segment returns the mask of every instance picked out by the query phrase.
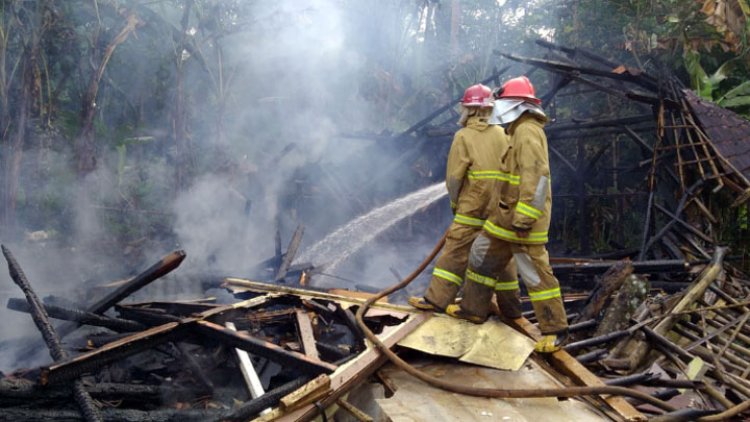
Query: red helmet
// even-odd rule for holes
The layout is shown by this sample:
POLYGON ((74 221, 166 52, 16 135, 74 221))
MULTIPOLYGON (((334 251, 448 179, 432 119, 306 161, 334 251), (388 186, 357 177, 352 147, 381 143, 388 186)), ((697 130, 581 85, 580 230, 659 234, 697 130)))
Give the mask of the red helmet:
POLYGON ((526 100, 538 105, 541 105, 541 100, 535 97, 535 90, 529 79, 525 76, 521 76, 519 77, 513 78, 505 82, 500 89, 495 92, 495 98, 505 98, 526 100))
POLYGON ((473 106, 484 107, 493 107, 493 101, 492 90, 487 86, 480 84, 476 84, 467 88, 461 101, 462 105, 469 107, 473 106))

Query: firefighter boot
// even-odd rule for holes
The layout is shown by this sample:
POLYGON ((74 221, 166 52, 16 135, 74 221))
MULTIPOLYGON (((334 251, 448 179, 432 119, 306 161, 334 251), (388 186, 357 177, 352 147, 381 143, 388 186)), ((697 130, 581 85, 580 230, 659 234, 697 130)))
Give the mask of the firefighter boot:
POLYGON ((541 339, 537 341, 534 347, 536 352, 541 353, 552 353, 557 351, 561 349, 564 343, 567 338, 567 331, 565 331, 555 334, 550 334, 544 335, 541 339))
POLYGON ((466 320, 473 323, 477 324, 481 324, 486 321, 487 317, 482 317, 473 315, 468 313, 462 309, 460 305, 456 304, 451 304, 446 308, 445 313, 454 318, 466 320))
POLYGON ((413 297, 409 297, 408 302, 411 306, 417 309, 425 311, 442 312, 443 310, 434 305, 428 301, 424 298, 412 296, 413 297))

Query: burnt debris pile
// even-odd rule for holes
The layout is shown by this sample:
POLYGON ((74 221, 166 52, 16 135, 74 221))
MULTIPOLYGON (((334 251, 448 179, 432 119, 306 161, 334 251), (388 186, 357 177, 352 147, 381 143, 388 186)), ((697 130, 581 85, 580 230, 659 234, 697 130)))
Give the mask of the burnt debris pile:
MULTIPOLYGON (((354 381, 370 374, 383 360, 365 345, 363 334, 355 322, 354 313, 364 300, 324 292, 298 291, 294 288, 236 279, 224 280, 240 301, 226 305, 217 304, 210 298, 193 301, 120 303, 136 291, 178 267, 186 254, 182 251, 173 252, 140 274, 120 283, 110 284, 104 296, 90 305, 58 304, 59 300, 40 301, 10 250, 3 247, 12 278, 24 292, 26 299, 12 298, 6 305, 11 309, 31 314, 44 339, 31 347, 47 347, 54 362, 37 368, 19 370, 0 379, 0 420, 101 420, 124 421, 247 420, 270 412, 275 406, 287 412, 305 408, 311 401, 332 400, 343 403, 342 394, 356 385, 354 381), (332 373, 347 363, 354 366, 354 370, 332 373), (69 321, 55 328, 51 325, 50 318, 69 321)), ((384 334, 391 345, 405 335, 404 327, 414 325, 422 316, 411 316, 390 304, 383 309, 373 309, 366 318, 367 325, 377 333, 384 334)), ((277 268, 276 275, 284 271, 283 259, 277 268)))
MULTIPOLYGON (((551 75, 541 95, 551 122, 547 127, 553 178, 554 203, 550 239, 553 268, 563 287, 571 328, 565 348, 546 357, 532 355, 531 360, 566 387, 626 386, 644 392, 669 404, 660 408, 631 397, 608 395, 584 398, 612 419, 717 420, 746 417, 750 406, 750 278, 744 272, 742 242, 748 235, 747 203, 750 198, 750 124, 742 118, 690 93, 670 74, 625 66, 588 51, 539 41, 547 54, 539 59, 499 53, 509 65, 493 73, 485 82, 495 81, 512 66, 528 66, 525 73, 546 72, 551 75)), ((40 367, 21 369, 0 378, 0 420, 216 421, 231 420, 309 420, 333 408, 358 420, 371 420, 346 396, 387 363, 385 355, 366 338, 354 315, 373 293, 311 287, 317 269, 312 264, 295 261, 304 231, 300 225, 284 254, 277 234, 275 256, 257 266, 258 282, 232 277, 202 284, 205 291, 218 288, 232 292, 232 303, 217 303, 208 292, 192 301, 134 301, 133 294, 179 267, 186 253, 176 250, 133 278, 92 288, 85 303, 39 298, 10 251, 3 247, 11 276, 26 297, 10 299, 6 307, 31 315, 42 336, 27 346, 30 351, 46 347, 53 361, 40 367), (50 319, 66 321, 54 327, 50 319)), ((382 300, 366 311, 365 324, 391 349, 432 315, 382 300)), ((417 141, 395 166, 431 149, 445 152, 445 144, 436 141, 450 138, 455 129, 449 103, 389 141, 417 141)), ((524 318, 503 322, 532 338, 539 335, 530 312, 524 318)), ((387 390, 396 390, 383 376, 377 377, 387 390)))

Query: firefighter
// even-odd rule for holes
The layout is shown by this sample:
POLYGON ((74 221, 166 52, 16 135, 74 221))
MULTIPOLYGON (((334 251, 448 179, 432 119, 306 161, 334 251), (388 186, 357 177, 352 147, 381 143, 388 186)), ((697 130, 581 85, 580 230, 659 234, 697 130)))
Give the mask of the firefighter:
POLYGON ((547 120, 528 78, 521 76, 507 81, 495 94, 496 99, 491 122, 503 125, 510 136, 510 146, 501 159, 501 171, 507 173, 511 182, 497 185, 489 216, 482 230, 471 246, 463 296, 460 305, 449 305, 446 310, 449 315, 482 324, 487 317, 492 296, 496 291, 500 305, 518 300, 497 288, 497 279, 509 261, 514 258, 519 273, 526 287, 543 336, 535 345, 535 351, 546 353, 558 350, 567 332, 567 320, 558 281, 553 275, 545 245, 548 241, 551 207, 550 172, 546 136, 543 128, 547 120))
MULTIPOLYGON (((429 286, 423 298, 411 297, 408 302, 418 309, 443 312, 447 306, 453 302, 463 282, 470 247, 483 226, 487 217, 494 184, 506 182, 507 178, 499 170, 500 158, 508 151, 508 137, 501 127, 489 124, 494 102, 491 89, 478 83, 466 89, 461 104, 461 117, 458 123, 464 127, 455 134, 447 160, 446 183, 454 218, 449 228, 443 250, 436 263, 429 286)), ((507 287, 511 285, 518 286, 516 272, 511 261, 507 271, 501 272, 503 286, 507 287)), ((513 318, 520 317, 520 306, 503 308, 504 315, 513 318)))

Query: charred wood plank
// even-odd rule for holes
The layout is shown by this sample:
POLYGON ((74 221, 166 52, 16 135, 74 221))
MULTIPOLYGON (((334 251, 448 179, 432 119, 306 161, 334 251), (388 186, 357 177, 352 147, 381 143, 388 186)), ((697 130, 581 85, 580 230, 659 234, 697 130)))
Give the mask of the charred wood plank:
MULTIPOLYGON (((373 347, 360 354, 344 368, 331 377, 332 393, 319 401, 321 407, 325 408, 335 403, 338 398, 344 395, 357 385, 365 380, 386 362, 387 358, 379 349, 373 347)), ((386 346, 391 347, 400 341, 428 318, 427 314, 414 314, 406 322, 397 327, 388 327, 392 330, 387 334, 379 335, 386 346)), ((321 408, 314 405, 308 405, 278 418, 279 422, 304 421, 313 420, 319 413, 321 408)))
POLYGON ((166 313, 161 310, 150 309, 128 306, 130 305, 116 305, 115 309, 116 309, 121 318, 138 322, 148 326, 156 326, 172 322, 177 322, 182 321, 180 317, 166 313))
POLYGON ((580 55, 581 56, 598 63, 608 67, 612 69, 616 68, 618 64, 604 57, 585 49, 578 47, 568 47, 556 44, 543 39, 536 39, 535 43, 545 48, 557 50, 561 51, 567 54, 569 57, 574 58, 580 55))
MULTIPOLYGON (((127 332, 140 331, 147 328, 145 325, 133 321, 108 317, 76 309, 72 309, 50 304, 44 304, 42 305, 50 317, 63 320, 74 321, 81 324, 104 327, 119 332, 127 332)), ((22 299, 16 298, 9 298, 6 308, 21 312, 30 313, 31 309, 27 302, 22 299)))
POLYGON ((654 204, 654 207, 668 217, 672 219, 678 223, 683 227, 688 230, 695 235, 699 237, 708 244, 713 244, 717 242, 701 231, 697 229, 691 224, 687 222, 681 218, 675 215, 670 211, 662 206, 658 204, 654 204))
POLYGON ((279 268, 273 280, 277 282, 285 278, 294 258, 295 258, 304 233, 304 225, 300 224, 295 231, 279 268))
POLYGON ((211 393, 214 391, 214 385, 202 367, 198 362, 195 357, 190 351, 185 343, 174 343, 175 347, 189 368, 190 372, 194 374, 206 392, 211 393))
POLYGON ((253 354, 279 363, 285 365, 296 368, 309 375, 317 375, 323 373, 329 373, 335 370, 337 366, 318 360, 309 358, 303 354, 285 350, 281 347, 275 344, 258 339, 248 334, 234 331, 230 329, 214 323, 206 321, 196 321, 196 331, 207 337, 246 351, 253 354))
POLYGON ((619 289, 628 276, 633 273, 633 266, 630 260, 624 260, 618 262, 609 268, 589 296, 583 308, 574 322, 579 322, 596 318, 609 298, 615 291, 619 289))
POLYGON ((315 402, 326 395, 330 392, 331 381, 328 375, 322 374, 300 388, 281 398, 280 401, 281 408, 285 411, 290 411, 315 402))
MULTIPOLYGON (((165 397, 187 400, 195 396, 194 392, 188 389, 170 386, 114 383, 97 383, 93 385, 84 385, 85 390, 93 397, 102 400, 112 400, 143 401, 159 403, 163 402, 165 397)), ((40 406, 45 403, 66 401, 71 398, 72 392, 69 388, 42 387, 26 379, 9 377, 0 379, 0 403, 7 407, 8 403, 12 406, 33 401, 35 405, 40 406)))
MULTIPOLYGON (((617 81, 634 83, 653 92, 657 92, 659 88, 658 83, 654 78, 644 74, 634 75, 630 73, 616 73, 611 70, 604 70, 579 66, 548 60, 528 58, 510 54, 502 53, 495 49, 494 53, 505 57, 515 61, 529 64, 547 69, 554 72, 563 73, 576 72, 576 73, 608 78, 617 81)), ((674 103, 674 99, 670 102, 674 103)))
POLYGON ((172 340, 187 331, 188 325, 172 322, 140 332, 105 345, 92 351, 84 353, 73 358, 54 363, 41 368, 40 385, 55 384, 73 379, 85 373, 94 371, 109 363, 132 355, 172 340))
MULTIPOLYGON (((682 260, 651 260, 649 261, 637 261, 632 263, 633 267, 633 273, 638 274, 671 273, 685 272, 690 268, 691 264, 682 260)), ((552 264, 553 271, 556 275, 583 274, 600 274, 604 273, 612 266, 613 262, 578 262, 574 263, 564 263, 552 264)))
MULTIPOLYGON (((647 373, 641 373, 624 376, 605 380, 605 385, 621 386, 625 386, 640 385, 659 377, 657 374, 651 373, 645 372, 647 373)), ((693 383, 694 382, 690 381, 692 387, 693 383)))
POLYGON ((692 198, 697 189, 704 183, 704 180, 699 180, 689 187, 687 189, 682 196, 677 206, 673 219, 668 222, 664 225, 661 228, 643 247, 639 256, 639 261, 643 259, 650 248, 654 243, 662 238, 672 227, 677 221, 676 221, 684 210, 686 206, 688 199, 692 198))
MULTIPOLYGON (((53 359, 58 360, 67 358, 67 354, 62 347, 60 339, 51 324, 42 303, 34 291, 20 266, 10 251, 3 244, 1 248, 8 264, 9 273, 14 282, 19 286, 26 296, 30 310, 30 313, 34 322, 40 331, 53 359)), ((101 421, 102 419, 100 412, 90 395, 86 392, 81 381, 76 379, 73 384, 73 395, 76 402, 80 409, 80 413, 86 421, 101 421)))
POLYGON ((42 367, 40 371, 40 384, 57 383, 74 378, 83 373, 93 371, 115 360, 121 359, 178 338, 182 339, 183 334, 196 327, 196 323, 202 319, 220 315, 225 312, 237 309, 245 309, 265 303, 268 297, 267 295, 228 305, 208 309, 194 318, 187 318, 179 322, 170 322, 129 336, 103 346, 97 349, 60 362, 55 362, 48 366, 42 367))
POLYGON ((618 128, 624 125, 629 125, 653 122, 654 118, 653 114, 642 114, 638 115, 613 119, 580 122, 560 123, 556 123, 548 126, 545 130, 545 132, 556 133, 564 131, 579 131, 582 129, 586 129, 610 127, 616 127, 618 128))
MULTIPOLYGON (((444 112, 450 109, 461 100, 462 97, 457 97, 445 105, 439 108, 404 131, 394 137, 397 139, 402 139, 423 127, 444 112)), ((512 66, 506 66, 496 71, 491 75, 479 83, 486 84, 498 80, 500 76, 506 72, 512 66)))
POLYGON ((610 304, 607 308, 601 321, 594 335, 598 336, 627 328, 630 324, 630 320, 634 316, 641 304, 645 301, 649 291, 649 284, 647 280, 631 274, 622 285, 610 304))
POLYGON ((316 342, 313 331, 312 323, 309 315, 304 311, 297 309, 295 313, 300 340, 305 355, 317 360, 320 360, 316 346, 316 342))
POLYGON ((605 349, 596 349, 592 351, 581 355, 576 356, 576 360, 581 364, 585 364, 597 361, 607 356, 609 350, 605 349))
MULTIPOLYGON (((185 410, 163 409, 148 411, 125 409, 106 408, 102 410, 102 415, 107 422, 172 422, 176 421, 185 422, 201 422, 207 420, 215 419, 222 412, 217 410, 199 410, 195 409, 185 410)), ((80 422, 80 415, 75 411, 60 409, 39 409, 5 408, 0 413, 0 421, 17 422, 17 421, 36 422, 80 422)))
MULTIPOLYGON (((98 301, 87 308, 87 312, 102 314, 116 304, 131 294, 159 278, 167 274, 179 266, 186 256, 186 253, 182 250, 177 250, 165 256, 159 261, 98 301)), ((59 332, 61 338, 73 331, 80 325, 77 322, 60 326, 59 332)))
POLYGON ((264 409, 275 406, 279 401, 283 397, 303 386, 311 379, 307 376, 303 376, 274 389, 257 398, 252 399, 233 412, 226 414, 215 420, 215 422, 222 422, 229 421, 233 422, 246 421, 257 415, 264 409))
POLYGON ((103 313, 119 302, 138 290, 155 280, 167 274, 179 266, 186 256, 185 250, 177 250, 167 255, 147 269, 135 277, 89 307, 87 311, 95 313, 103 313))

